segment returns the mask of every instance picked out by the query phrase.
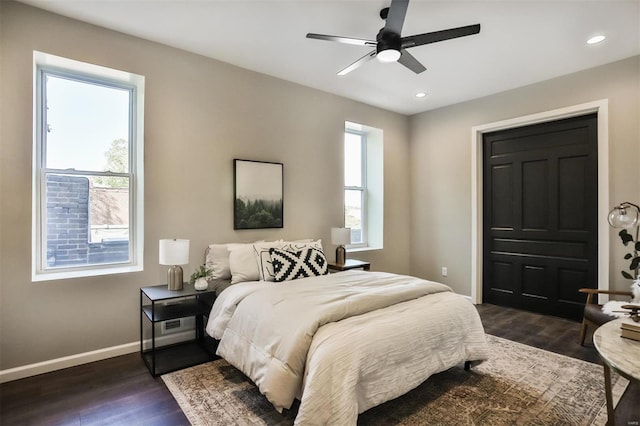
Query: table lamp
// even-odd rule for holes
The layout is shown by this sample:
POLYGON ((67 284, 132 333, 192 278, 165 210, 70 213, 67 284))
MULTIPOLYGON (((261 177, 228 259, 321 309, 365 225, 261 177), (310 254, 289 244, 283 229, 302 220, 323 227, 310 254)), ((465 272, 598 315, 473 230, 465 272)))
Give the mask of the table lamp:
POLYGON ((626 247, 630 242, 634 253, 625 254, 625 259, 630 261, 630 265, 629 269, 633 271, 633 276, 626 271, 622 271, 622 275, 626 278, 636 280, 640 279, 640 252, 639 248, 640 226, 640 206, 629 202, 623 202, 612 209, 608 216, 608 222, 614 228, 623 228, 618 234, 626 247), (628 232, 633 231, 635 235, 628 232))
POLYGON ((608 220, 611 226, 615 228, 619 228, 632 229, 640 225, 640 207, 630 202, 623 202, 611 210, 608 217, 608 220))
POLYGON ((344 246, 351 243, 351 228, 331 228, 331 236, 332 244, 337 245, 336 252, 336 263, 344 266, 346 259, 346 251, 344 246))
POLYGON ((183 286, 183 268, 179 265, 185 265, 189 263, 189 253, 190 241, 185 239, 161 239, 159 242, 159 263, 162 265, 171 265, 167 273, 168 289, 171 290, 182 290, 183 286))

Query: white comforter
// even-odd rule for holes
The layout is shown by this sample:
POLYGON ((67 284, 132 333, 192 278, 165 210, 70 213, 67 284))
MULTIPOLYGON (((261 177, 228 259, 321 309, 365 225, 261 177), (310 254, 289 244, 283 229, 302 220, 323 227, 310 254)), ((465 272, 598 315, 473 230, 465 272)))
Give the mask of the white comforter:
POLYGON ((429 376, 466 360, 485 360, 488 352, 481 323, 474 307, 465 299, 451 292, 448 286, 411 277, 377 272, 349 271, 342 273, 283 283, 252 282, 231 286, 220 295, 215 303, 207 325, 207 333, 220 340, 217 353, 251 378, 278 410, 289 408, 295 397, 301 397, 301 403, 296 420, 296 424, 355 424, 358 413, 403 394, 417 386, 429 376))

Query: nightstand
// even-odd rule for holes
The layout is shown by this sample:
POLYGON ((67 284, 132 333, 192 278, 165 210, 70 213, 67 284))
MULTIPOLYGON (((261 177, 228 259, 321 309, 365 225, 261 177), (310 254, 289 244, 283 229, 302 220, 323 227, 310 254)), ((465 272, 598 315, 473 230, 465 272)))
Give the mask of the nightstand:
POLYGON ((195 290, 193 284, 185 283, 182 290, 168 290, 167 285, 163 285, 144 287, 140 288, 140 353, 151 374, 155 376, 215 359, 215 340, 205 335, 204 328, 204 317, 208 316, 215 298, 215 291, 210 284, 207 290, 199 291, 195 290), (156 335, 161 322, 190 317, 195 317, 195 339, 159 346, 157 340, 161 340, 156 335), (148 322, 151 326, 151 335, 145 347, 144 324, 148 322))
POLYGON ((344 264, 338 264, 334 262, 327 263, 329 270, 340 271, 344 271, 348 270, 361 268, 366 271, 370 271, 370 264, 371 263, 353 259, 347 259, 344 264))

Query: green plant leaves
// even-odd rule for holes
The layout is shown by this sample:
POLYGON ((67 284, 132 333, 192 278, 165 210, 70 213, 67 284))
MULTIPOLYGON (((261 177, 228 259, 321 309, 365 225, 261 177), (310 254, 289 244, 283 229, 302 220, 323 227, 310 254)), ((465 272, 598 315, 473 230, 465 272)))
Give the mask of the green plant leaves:
POLYGON ((204 277, 205 278, 209 277, 213 272, 213 268, 207 268, 206 265, 202 265, 197 268, 196 269, 194 273, 190 276, 190 283, 192 284, 194 283, 196 279, 204 277))
POLYGON ((634 253, 628 253, 624 255, 624 260, 630 260, 629 270, 633 271, 633 275, 625 271, 621 271, 624 278, 629 279, 634 279, 638 278, 634 275, 638 275, 638 271, 640 267, 640 256, 638 256, 638 252, 640 252, 640 241, 634 241, 633 237, 626 229, 622 229, 618 234, 622 242, 626 247, 631 241, 634 253))
POLYGON ((624 245, 627 246, 629 242, 633 241, 633 238, 631 234, 630 235, 626 229, 622 229, 619 233, 618 235, 619 235, 624 245))

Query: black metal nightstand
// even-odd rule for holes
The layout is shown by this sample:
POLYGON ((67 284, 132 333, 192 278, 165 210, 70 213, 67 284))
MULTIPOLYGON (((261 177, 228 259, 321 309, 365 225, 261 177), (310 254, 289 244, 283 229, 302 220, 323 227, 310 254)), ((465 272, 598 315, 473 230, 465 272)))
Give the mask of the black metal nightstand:
POLYGON ((208 290, 197 291, 192 284, 185 283, 182 290, 168 290, 167 285, 163 285, 144 287, 140 288, 140 353, 151 374, 155 376, 209 361, 216 358, 215 353, 216 341, 204 334, 204 317, 209 315, 213 303, 215 299, 215 291, 210 284, 208 290), (161 346, 156 346, 156 324, 164 321, 195 316, 195 339, 179 343, 161 346), (151 325, 150 349, 145 349, 144 328, 145 318, 151 325))
POLYGON ((344 271, 348 270, 361 268, 366 271, 370 271, 370 264, 371 263, 353 259, 347 259, 344 264, 328 263, 328 269, 336 271, 344 271))

